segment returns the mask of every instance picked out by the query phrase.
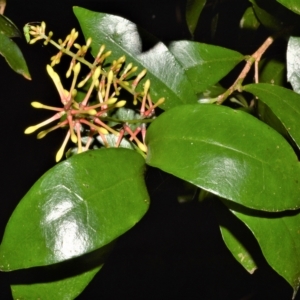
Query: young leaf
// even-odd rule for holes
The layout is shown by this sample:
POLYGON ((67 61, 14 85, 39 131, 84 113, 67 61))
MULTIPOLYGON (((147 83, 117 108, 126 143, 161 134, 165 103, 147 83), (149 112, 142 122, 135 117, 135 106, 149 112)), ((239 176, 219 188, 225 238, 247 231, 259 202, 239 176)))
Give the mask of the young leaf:
POLYGON ((244 59, 244 56, 238 52, 228 49, 212 45, 189 41, 178 41, 170 44, 169 49, 185 71, 196 93, 202 92, 216 83, 226 75, 240 62, 244 59))
POLYGON ((167 109, 179 105, 189 103, 196 103, 197 99, 187 75, 182 67, 164 44, 137 27, 137 25, 127 20, 117 16, 95 12, 74 6, 74 11, 86 39, 92 37, 91 53, 96 56, 101 45, 104 44, 107 50, 111 50, 113 55, 106 60, 107 62, 125 55, 128 61, 139 67, 139 71, 145 68, 147 69, 147 76, 151 81, 151 95, 154 102, 164 96, 166 100, 160 108, 167 109), (142 40, 140 33, 147 38, 147 41, 142 40), (145 42, 147 45, 147 50, 143 49, 145 42))
POLYGON ((243 207, 238 207, 227 201, 224 202, 238 218, 250 229, 257 240, 260 246, 264 256, 271 267, 279 274, 293 287, 294 291, 293 300, 298 290, 300 285, 300 241, 299 237, 300 227, 300 216, 299 211, 279 214, 263 213, 247 209, 243 207))
POLYGON ((283 137, 270 127, 245 112, 233 110, 227 107, 206 104, 198 105, 188 105, 177 107, 162 114, 150 125, 147 133, 148 153, 146 161, 149 165, 159 168, 210 192, 245 206, 256 209, 270 211, 280 211, 290 209, 296 209, 300 207, 300 166, 296 155, 293 150, 283 137))
POLYGON ((291 84, 293 88, 293 89, 296 93, 300 94, 300 60, 299 56, 300 46, 300 38, 291 36, 289 39, 288 43, 287 54, 287 79, 291 84))
POLYGON ((19 48, 9 37, 4 34, 0 33, 0 53, 5 59, 11 68, 16 72, 22 75, 27 79, 31 79, 25 60, 22 53, 19 48))
POLYGON ((300 95, 288 89, 279 86, 261 83, 262 84, 253 84, 247 85, 243 87, 244 90, 250 92, 256 96, 271 109, 278 119, 280 120, 290 136, 295 142, 300 150, 300 130, 299 132, 300 124, 300 95))
POLYGON ((206 0, 187 0, 186 9, 186 19, 189 30, 192 36, 193 36, 201 13, 206 3, 206 0))
POLYGON ((286 7, 292 11, 298 14, 300 14, 300 4, 298 0, 275 0, 286 7))
POLYGON ((132 227, 140 220, 147 210, 149 205, 149 197, 145 185, 143 176, 144 168, 144 160, 140 154, 128 149, 100 149, 76 155, 63 162, 58 164, 43 175, 33 186, 20 202, 8 222, 0 248, 0 270, 7 271, 36 266, 48 265, 64 261, 85 254, 102 247, 114 240, 132 227))

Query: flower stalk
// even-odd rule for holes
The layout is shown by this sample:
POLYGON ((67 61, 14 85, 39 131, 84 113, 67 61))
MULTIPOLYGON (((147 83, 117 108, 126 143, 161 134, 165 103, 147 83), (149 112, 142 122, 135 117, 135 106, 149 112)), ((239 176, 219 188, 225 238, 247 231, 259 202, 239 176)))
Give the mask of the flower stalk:
POLYGON ((38 133, 37 138, 42 138, 51 132, 59 128, 67 128, 67 132, 64 140, 56 155, 56 161, 61 160, 69 141, 76 144, 77 154, 86 151, 91 146, 95 136, 99 135, 103 141, 105 146, 112 146, 107 143, 106 135, 112 134, 117 137, 114 147, 119 147, 123 139, 127 139, 135 144, 139 152, 147 153, 147 148, 145 144, 146 126, 151 121, 155 114, 154 109, 165 101, 162 97, 154 104, 151 99, 150 92, 151 84, 149 78, 145 81, 142 92, 137 92, 136 89, 147 72, 146 68, 138 73, 131 84, 129 80, 135 73, 138 68, 131 63, 126 64, 126 59, 124 55, 112 62, 108 68, 104 68, 104 62, 113 52, 105 50, 105 45, 101 46, 97 55, 92 63, 86 60, 85 56, 92 42, 91 38, 87 39, 86 44, 81 46, 75 42, 78 37, 78 33, 74 28, 64 41, 60 40, 56 43, 52 38, 53 32, 46 34, 46 25, 43 21, 40 25, 26 25, 30 36, 27 40, 32 44, 40 40, 44 40, 44 44, 51 44, 59 50, 57 54, 51 57, 51 64, 47 65, 46 69, 58 92, 62 107, 49 106, 36 101, 31 103, 34 108, 55 111, 54 115, 46 120, 25 130, 25 134, 30 134, 53 122, 58 121, 55 125, 38 133), (114 117, 115 112, 127 105, 127 101, 119 99, 122 90, 129 92, 133 97, 133 105, 140 103, 140 107, 137 111, 139 115, 137 120, 131 119, 126 121, 114 117), (53 67, 60 62, 64 54, 71 57, 70 65, 66 73, 67 79, 73 75, 69 90, 63 87, 59 74, 54 71, 53 67), (82 79, 81 68, 82 63, 91 70, 82 79), (86 93, 82 100, 78 100, 77 90, 83 88, 86 93), (75 47, 76 52, 72 52, 75 47), (77 81, 81 77, 80 83, 77 81))

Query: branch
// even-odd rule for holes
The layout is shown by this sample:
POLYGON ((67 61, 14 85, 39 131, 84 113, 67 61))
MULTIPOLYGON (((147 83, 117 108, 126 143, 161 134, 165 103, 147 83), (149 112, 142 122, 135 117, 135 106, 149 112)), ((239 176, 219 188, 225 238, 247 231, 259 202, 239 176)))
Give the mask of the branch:
POLYGON ((0 14, 2 14, 3 16, 4 12, 6 5, 6 0, 0 0, 0 14))
POLYGON ((245 78, 249 72, 253 64, 255 64, 255 82, 258 83, 258 64, 262 56, 270 46, 271 46, 275 39, 285 34, 293 29, 293 27, 288 27, 277 33, 273 35, 268 37, 264 42, 252 55, 247 58, 247 60, 246 64, 238 77, 234 83, 222 94, 217 97, 218 98, 211 99, 211 103, 215 103, 219 105, 223 103, 236 89, 240 92, 241 92, 241 87, 243 82, 245 78))
MULTIPOLYGON (((258 62, 259 62, 262 56, 268 48, 274 41, 275 40, 275 36, 269 36, 265 41, 259 48, 256 52, 254 52, 251 56, 247 58, 247 60, 246 64, 238 77, 234 83, 222 94, 217 97, 217 99, 216 103, 220 105, 221 104, 226 100, 228 96, 229 96, 236 90, 241 91, 241 86, 245 78, 249 72, 251 68, 254 63, 258 66, 258 62)), ((256 73, 257 75, 257 70, 256 73)))

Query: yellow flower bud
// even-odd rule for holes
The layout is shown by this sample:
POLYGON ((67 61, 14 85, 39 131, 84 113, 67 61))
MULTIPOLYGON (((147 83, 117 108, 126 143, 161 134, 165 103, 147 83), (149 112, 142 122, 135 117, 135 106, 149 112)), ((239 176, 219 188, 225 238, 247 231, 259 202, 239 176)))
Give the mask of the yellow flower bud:
POLYGON ((126 102, 125 100, 120 100, 122 101, 118 101, 115 105, 115 107, 119 108, 125 106, 126 102))
POLYGON ((25 129, 24 133, 26 134, 30 134, 37 130, 39 127, 40 126, 35 125, 37 126, 31 126, 25 129))
POLYGON ((97 80, 99 77, 101 73, 101 71, 100 67, 97 67, 94 72, 92 78, 93 80, 97 80))
POLYGON ((112 70, 110 70, 107 77, 108 85, 110 85, 112 83, 114 75, 112 70))
POLYGON ((38 102, 31 102, 31 106, 33 106, 35 108, 44 108, 44 105, 42 103, 38 102))

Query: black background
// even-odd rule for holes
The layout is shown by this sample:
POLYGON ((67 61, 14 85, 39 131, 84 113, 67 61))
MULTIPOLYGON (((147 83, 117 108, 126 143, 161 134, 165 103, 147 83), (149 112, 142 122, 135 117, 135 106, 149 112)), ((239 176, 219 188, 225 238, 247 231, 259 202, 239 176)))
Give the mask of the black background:
MULTIPOLYGON (((200 205, 197 201, 185 204, 178 204, 177 197, 182 185, 179 180, 157 170, 149 169, 146 179, 151 197, 151 207, 144 219, 121 238, 102 270, 78 299, 244 299, 291 299, 292 290, 286 282, 270 268, 264 260, 256 243, 251 246, 256 250, 259 268, 253 275, 248 274, 235 260, 225 246, 221 238, 215 211, 218 206, 214 200, 206 201, 200 205)), ((35 135, 24 136, 23 132, 27 126, 37 123, 46 118, 48 114, 33 109, 30 105, 30 101, 37 100, 50 105, 58 96, 50 79, 46 73, 45 67, 53 53, 53 49, 39 45, 28 46, 24 40, 15 40, 21 48, 27 61, 33 79, 30 83, 9 69, 3 59, 0 60, 1 80, 0 101, 2 134, 1 143, 1 157, 2 165, 1 180, 0 233, 2 237, 5 226, 14 208, 34 182, 48 169, 54 165, 54 157, 63 137, 63 132, 51 134, 42 140, 36 140, 35 135)), ((44 20, 57 37, 65 37, 73 27, 80 28, 72 12, 72 6, 76 5, 95 10, 119 15, 139 24, 162 40, 167 41, 189 38, 184 16, 185 1, 181 0, 140 1, 132 0, 57 1, 53 0, 33 1, 9 0, 5 13, 20 29, 28 22, 40 21, 44 20)), ((0 299, 11 299, 9 284, 10 274, 0 273, 0 299)), ((236 0, 237 1, 224 1, 223 10, 229 12, 242 11, 249 2, 236 0)), ((234 39, 234 30, 227 32, 221 32, 218 37, 218 43, 226 46, 228 39, 234 39)), ((205 30, 207 24, 203 23, 203 27, 198 31, 204 42, 207 38, 205 30)), ((237 26, 238 18, 233 17, 227 19, 233 28, 237 26)), ((236 48, 244 46, 236 44, 236 48)))

